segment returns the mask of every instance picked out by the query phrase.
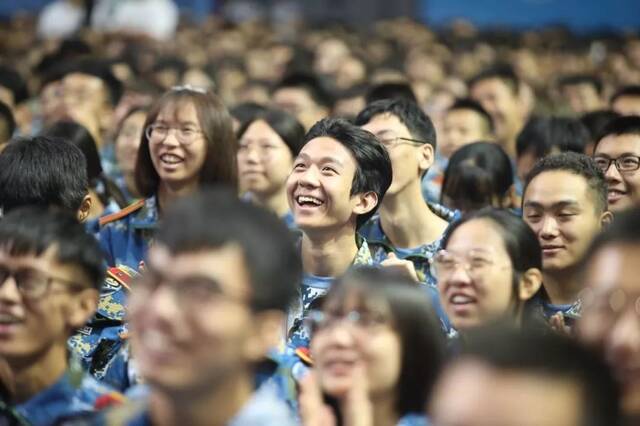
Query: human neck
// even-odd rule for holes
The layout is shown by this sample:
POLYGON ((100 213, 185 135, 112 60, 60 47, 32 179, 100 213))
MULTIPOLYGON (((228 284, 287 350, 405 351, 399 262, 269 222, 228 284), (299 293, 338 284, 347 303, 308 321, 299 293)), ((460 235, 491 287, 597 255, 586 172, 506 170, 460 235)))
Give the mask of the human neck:
POLYGON ((418 183, 409 186, 396 194, 386 194, 380 208, 380 217, 382 229, 393 245, 400 248, 413 248, 436 241, 440 237, 447 227, 447 222, 433 213, 424 200, 418 183))
MULTIPOLYGON (((396 426, 399 420, 399 416, 396 412, 394 399, 387 396, 376 398, 374 395, 371 399, 372 421, 372 426, 396 426)), ((347 418, 352 414, 359 417, 359 413, 349 413, 350 408, 346 405, 349 403, 345 400, 343 400, 340 408, 343 418, 343 420, 347 418)))
POLYGON ((13 378, 15 385, 15 402, 20 403, 25 402, 44 390, 52 386, 60 379, 67 369, 68 365, 67 357, 68 357, 66 345, 62 344, 55 345, 37 359, 31 359, 26 362, 15 361, 10 359, 7 360, 13 374, 13 378))
POLYGON ((267 194, 261 194, 253 192, 251 194, 251 199, 257 204, 275 213, 278 217, 282 217, 289 211, 289 207, 286 192, 283 187, 278 190, 267 194))
POLYGON ((187 395, 183 394, 176 395, 159 391, 152 393, 149 400, 149 409, 152 425, 157 426, 169 426, 180 424, 194 426, 224 426, 235 416, 239 413, 252 396, 253 391, 250 373, 247 372, 239 377, 234 377, 223 384, 208 392, 191 392, 187 395))
POLYGON ((559 271, 546 271, 543 275, 543 279, 544 287, 551 303, 557 305, 574 303, 578 298, 579 293, 581 289, 581 284, 577 278, 578 277, 573 268, 569 268, 559 271))
POLYGON ((165 182, 160 182, 157 195, 158 199, 158 204, 161 211, 166 210, 167 207, 179 198, 194 193, 198 187, 198 181, 196 180, 191 181, 193 182, 171 185, 165 182))
POLYGON ((301 245, 303 270, 306 273, 318 276, 333 277, 343 274, 349 267, 352 263, 357 253, 358 249, 353 228, 349 228, 335 232, 327 231, 309 234, 304 232, 301 245))
POLYGON ((127 189, 131 195, 132 196, 138 198, 140 194, 138 193, 135 180, 135 174, 132 172, 128 173, 123 173, 123 175, 125 183, 127 189))

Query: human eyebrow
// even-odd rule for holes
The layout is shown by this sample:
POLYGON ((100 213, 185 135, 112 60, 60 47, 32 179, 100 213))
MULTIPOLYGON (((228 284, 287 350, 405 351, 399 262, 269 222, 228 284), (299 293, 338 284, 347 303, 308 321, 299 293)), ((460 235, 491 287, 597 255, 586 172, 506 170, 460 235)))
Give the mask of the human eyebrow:
POLYGON ((332 157, 322 157, 320 161, 321 164, 327 164, 327 163, 336 165, 340 167, 344 167, 344 164, 339 159, 332 157))

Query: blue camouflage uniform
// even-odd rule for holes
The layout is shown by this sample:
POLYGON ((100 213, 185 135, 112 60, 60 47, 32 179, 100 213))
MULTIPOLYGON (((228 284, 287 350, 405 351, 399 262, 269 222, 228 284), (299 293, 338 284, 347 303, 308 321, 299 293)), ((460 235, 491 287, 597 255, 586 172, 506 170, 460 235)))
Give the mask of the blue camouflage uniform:
POLYGON ((64 419, 72 419, 76 417, 83 417, 90 413, 95 411, 103 405, 109 405, 113 403, 120 403, 124 401, 124 397, 110 388, 99 383, 89 375, 85 373, 79 368, 71 367, 55 384, 39 393, 30 399, 14 407, 18 414, 24 418, 30 424, 37 426, 45 426, 57 424, 64 419))
POLYGON ((568 304, 553 304, 539 296, 535 300, 535 301, 545 318, 548 320, 554 315, 560 312, 564 318, 566 327, 573 328, 574 322, 580 318, 582 313, 582 301, 579 299, 572 303, 568 304))
POLYGON ((132 268, 138 268, 139 264, 145 257, 155 231, 158 220, 158 213, 157 198, 153 196, 144 200, 140 200, 116 213, 100 218, 99 242, 106 256, 108 266, 126 265, 132 268))
POLYGON ((125 320, 127 296, 132 283, 139 274, 134 270, 126 266, 108 268, 106 278, 101 290, 97 311, 87 324, 69 339, 68 345, 72 353, 76 355, 83 365, 95 378, 108 384, 114 388, 123 392, 135 382, 135 376, 129 365, 129 351, 127 341, 128 330, 125 320))
MULTIPOLYGON (((302 280, 300 298, 295 309, 290 310, 288 322, 288 344, 295 348, 308 346, 309 340, 309 333, 304 326, 304 318, 315 300, 327 294, 328 290, 336 277, 320 277, 305 273, 302 280)), ((371 265, 375 264, 370 251, 366 240, 357 234, 356 239, 358 247, 358 251, 351 266, 366 265, 371 265)))

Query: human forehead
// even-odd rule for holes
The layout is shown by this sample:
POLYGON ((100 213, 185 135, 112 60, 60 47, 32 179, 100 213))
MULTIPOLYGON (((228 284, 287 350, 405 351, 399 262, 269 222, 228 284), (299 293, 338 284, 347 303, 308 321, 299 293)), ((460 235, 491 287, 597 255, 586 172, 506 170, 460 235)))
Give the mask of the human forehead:
POLYGON ((596 202, 588 193, 588 184, 586 178, 569 171, 561 170, 552 170, 542 172, 533 178, 526 189, 523 198, 523 204, 525 208, 533 204, 547 208, 553 207, 559 203, 576 205, 579 206, 592 205, 596 202))
POLYGON ((472 219, 464 223, 456 228, 451 235, 447 243, 446 250, 452 252, 463 252, 457 254, 464 254, 465 251, 472 250, 484 251, 488 253, 502 255, 507 255, 503 237, 494 222, 488 219, 482 218, 477 219, 472 219))
POLYGON ((101 79, 95 76, 89 74, 79 73, 71 73, 64 77, 63 81, 64 87, 75 86, 81 86, 93 88, 100 88, 104 85, 101 79))
POLYGON ((514 95, 513 91, 509 84, 505 81, 497 77, 493 77, 477 81, 471 88, 471 92, 478 95, 483 94, 493 93, 498 94, 503 94, 514 95))
POLYGON ((616 158, 625 154, 640 155, 640 134, 624 134, 622 135, 609 135, 600 140, 595 150, 595 154, 606 155, 612 158, 616 158))
POLYGON ((599 293, 606 294, 610 293, 618 289, 623 289, 625 293, 634 294, 640 296, 640 280, 637 279, 640 274, 640 263, 636 260, 640 258, 640 242, 635 244, 629 243, 614 243, 606 245, 597 251, 592 257, 586 269, 585 274, 586 283, 591 289, 595 290, 599 293))
POLYGON ((183 124, 192 124, 199 125, 199 120, 197 112, 194 104, 188 100, 184 99, 169 102, 162 107, 156 117, 155 121, 171 122, 175 122, 183 124))
POLYGON ((409 130, 406 125, 402 122, 398 116, 389 112, 375 114, 369 122, 360 127, 376 135, 380 135, 386 133, 403 134, 410 134, 409 130))
POLYGON ((445 120, 449 125, 454 123, 458 125, 463 124, 470 124, 480 126, 482 123, 482 118, 479 113, 473 110, 469 109, 454 109, 450 110, 446 113, 445 120))
POLYGON ((148 269, 163 276, 168 279, 178 281, 182 279, 194 276, 205 277, 217 282, 226 293, 238 295, 248 293, 250 289, 249 284, 250 275, 243 251, 237 243, 228 243, 216 248, 210 248, 188 251, 181 253, 173 253, 160 242, 150 247, 147 261, 148 269))
POLYGON ((266 121, 261 119, 253 121, 247 128, 245 132, 242 134, 241 139, 281 139, 279 135, 275 131, 266 121))
POLYGON ((322 136, 313 139, 306 143, 300 152, 298 157, 310 160, 316 162, 320 161, 333 160, 340 163, 345 166, 356 167, 357 163, 350 150, 341 143, 335 139, 327 136, 322 136))
POLYGON ((298 87, 285 87, 277 90, 274 94, 274 100, 278 103, 291 103, 301 105, 311 104, 315 104, 315 103, 312 97, 306 89, 298 87))

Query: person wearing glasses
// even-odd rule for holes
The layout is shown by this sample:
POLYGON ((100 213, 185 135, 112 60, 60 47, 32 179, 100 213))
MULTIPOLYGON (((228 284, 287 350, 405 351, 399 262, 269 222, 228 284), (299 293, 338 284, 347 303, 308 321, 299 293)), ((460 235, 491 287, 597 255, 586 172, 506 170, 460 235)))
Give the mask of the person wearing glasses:
POLYGON ((540 247, 535 234, 523 220, 508 211, 488 207, 468 214, 453 224, 447 232, 442 243, 443 249, 432 258, 433 273, 437 277, 441 303, 454 328, 462 334, 481 325, 501 321, 506 321, 518 326, 535 328, 546 325, 535 298, 542 293, 542 261, 540 247))
POLYGON ((152 105, 144 125, 144 132, 139 148, 135 174, 136 185, 143 199, 118 212, 100 219, 100 243, 106 253, 108 265, 115 266, 123 264, 136 269, 144 258, 161 211, 165 210, 176 199, 194 192, 203 185, 220 184, 236 188, 236 146, 231 117, 219 98, 211 92, 196 88, 184 86, 170 89, 152 105))
POLYGON ((290 228, 295 228, 295 222, 288 205, 286 190, 286 181, 293 165, 293 161, 300 151, 305 133, 304 128, 293 115, 283 111, 270 109, 243 124, 238 131, 238 151, 237 155, 239 184, 241 191, 245 191, 245 197, 271 211, 283 219, 290 228))
POLYGON ((622 393, 621 405, 628 425, 640 424, 640 279, 640 262, 640 207, 635 207, 616 215, 614 222, 595 239, 582 262, 581 272, 585 287, 583 295, 583 314, 576 327, 578 338, 601 353, 607 361, 621 387, 622 393))
POLYGON ((436 149, 436 134, 432 122, 420 109, 417 104, 407 100, 395 99, 374 101, 367 106, 357 117, 355 123, 374 134, 386 148, 391 159, 393 172, 392 183, 381 202, 379 213, 372 217, 359 231, 367 241, 374 260, 403 270, 418 281, 435 287, 435 281, 429 273, 429 260, 438 249, 442 235, 453 215, 448 210, 432 207, 425 202, 421 192, 421 179, 433 163, 436 149))
POLYGON ((583 154, 566 152, 542 158, 533 168, 527 176, 524 189, 523 202, 523 218, 536 234, 541 248, 545 295, 540 299, 545 315, 550 318, 555 327, 560 327, 562 322, 567 326, 581 315, 581 301, 579 296, 584 284, 578 273, 578 265, 592 240, 613 218, 607 207, 607 187, 603 174, 594 160, 583 154))
POLYGON ((598 167, 603 171, 608 188, 607 196, 610 210, 615 213, 619 212, 634 205, 640 205, 640 116, 629 116, 615 119, 606 126, 594 149, 594 159, 598 167))
POLYGON ((0 220, 0 357, 8 363, 13 381, 13 408, 29 425, 52 425, 61 420, 86 414, 109 402, 122 401, 123 397, 95 380, 82 370, 77 361, 69 358, 67 340, 74 331, 83 326, 96 309, 100 287, 104 277, 103 257, 98 243, 71 214, 63 211, 32 207, 23 207, 11 211, 0 220))
POLYGON ((286 310, 297 293, 301 274, 300 256, 284 223, 263 209, 238 199, 235 192, 218 189, 182 198, 169 207, 148 254, 144 273, 133 285, 128 309, 132 348, 139 371, 149 388, 149 395, 105 413, 105 424, 134 425, 198 425, 287 426, 295 424, 275 382, 269 379, 257 387, 255 381, 256 368, 278 343, 286 310))
POLYGON ((299 402, 302 425, 349 425, 364 424, 384 426, 418 426, 427 425, 422 412, 444 360, 444 340, 440 332, 429 298, 413 281, 394 271, 372 267, 362 267, 354 269, 338 280, 323 300, 321 309, 311 311, 308 320, 312 335, 310 350, 314 367, 299 380, 299 402))

